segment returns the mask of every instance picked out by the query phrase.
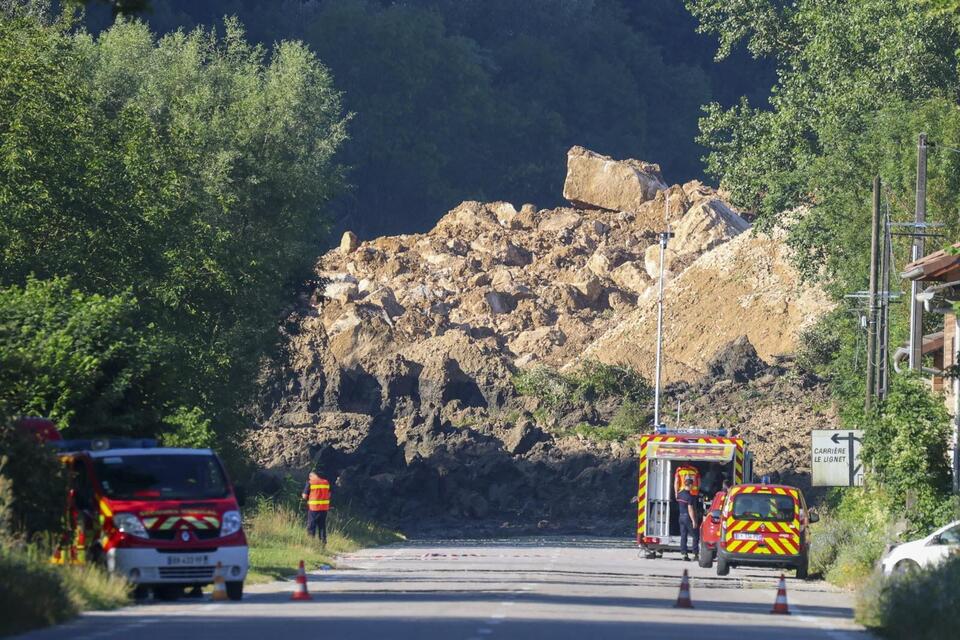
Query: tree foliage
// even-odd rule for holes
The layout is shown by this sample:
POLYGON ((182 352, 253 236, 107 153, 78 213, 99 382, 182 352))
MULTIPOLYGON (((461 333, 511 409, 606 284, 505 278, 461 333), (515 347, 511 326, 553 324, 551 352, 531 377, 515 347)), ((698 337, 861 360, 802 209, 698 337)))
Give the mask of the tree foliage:
MULTIPOLYGON (((753 54, 776 60, 779 75, 767 109, 745 101, 729 110, 713 103, 701 122, 701 140, 708 149, 707 168, 732 193, 737 204, 754 210, 765 225, 783 224, 792 228, 791 240, 807 275, 821 275, 839 290, 862 286, 869 246, 869 194, 872 175, 881 174, 888 189, 896 218, 912 203, 912 182, 917 134, 924 130, 941 143, 954 142, 960 116, 956 104, 960 82, 954 53, 960 44, 955 22, 939 19, 914 0, 866 0, 854 3, 811 0, 797 2, 689 0, 687 5, 701 20, 701 29, 721 36, 721 55, 736 42, 746 41, 753 54), (784 215, 799 205, 810 209, 803 217, 784 215)), ((956 232, 955 155, 945 150, 931 159, 930 209, 956 232)))
POLYGON ((502 199, 548 206, 559 205, 564 173, 564 155, 571 145, 580 144, 618 157, 639 157, 660 163, 669 179, 682 181, 700 176, 702 148, 694 140, 701 104, 712 98, 726 103, 741 90, 762 101, 773 77, 770 65, 756 64, 738 51, 724 63, 714 64, 711 38, 696 34, 693 21, 680 0, 539 0, 531 3, 506 0, 317 0, 308 3, 297 0, 155 0, 145 17, 162 32, 183 25, 210 25, 226 15, 239 15, 251 28, 251 37, 268 45, 283 38, 300 37, 332 70, 347 109, 356 115, 350 126, 351 138, 342 148, 352 190, 336 204, 341 223, 364 236, 425 230, 460 201, 502 199))
MULTIPOLYGON (((116 390, 105 389, 103 413, 117 401, 128 407, 111 425, 137 421, 143 429, 157 428, 180 407, 199 408, 217 424, 236 422, 237 411, 249 397, 258 366, 276 338, 276 319, 311 266, 326 228, 325 206, 341 182, 332 156, 345 138, 345 121, 328 71, 302 43, 282 41, 270 51, 248 44, 240 24, 230 19, 222 36, 207 30, 177 31, 157 39, 143 23, 122 20, 96 37, 78 31, 65 18, 49 24, 29 11, 9 10, 0 17, 0 268, 0 286, 27 286, 5 294, 25 301, 19 322, 31 328, 38 351, 25 342, 19 348, 31 358, 61 337, 54 330, 54 317, 81 324, 99 312, 108 316, 101 347, 117 341, 135 380, 151 371, 152 345, 163 345, 165 361, 176 368, 176 390, 161 387, 129 399, 120 396, 144 385, 123 382, 116 390), (45 287, 28 279, 53 279, 69 275, 72 292, 62 282, 45 287), (44 310, 44 297, 63 297, 44 310)), ((45 409, 68 421, 77 404, 71 401, 61 409, 50 393, 45 409)), ((42 410, 28 403, 12 410, 42 410)), ((76 393, 90 399, 82 383, 76 393)))
POLYGON ((0 406, 7 415, 39 415, 52 418, 62 429, 74 424, 75 431, 141 432, 159 425, 171 391, 165 370, 172 351, 153 325, 141 326, 136 301, 127 294, 108 297, 96 294, 87 295, 72 289, 68 279, 41 281, 30 279, 23 289, 15 286, 0 290, 0 406))

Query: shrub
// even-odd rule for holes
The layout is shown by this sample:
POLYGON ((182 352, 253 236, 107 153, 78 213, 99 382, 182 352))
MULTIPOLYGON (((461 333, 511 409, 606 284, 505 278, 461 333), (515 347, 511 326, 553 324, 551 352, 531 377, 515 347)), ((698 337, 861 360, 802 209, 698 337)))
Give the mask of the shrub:
POLYGON ((11 529, 30 536, 45 532, 55 532, 59 530, 64 509, 64 497, 66 493, 65 476, 62 466, 54 453, 31 435, 22 432, 9 424, 0 424, 0 450, 6 454, 7 461, 3 468, 3 475, 9 480, 12 499, 10 506, 11 529))
POLYGON ((10 635, 61 622, 75 615, 79 611, 59 576, 59 569, 30 559, 26 555, 0 549, 0 574, 3 578, 0 582, 0 610, 3 614, 0 618, 0 635, 10 635))
POLYGON ((821 516, 821 521, 813 526, 811 541, 810 562, 811 573, 822 575, 832 582, 844 586, 855 586, 864 581, 874 569, 887 543, 893 539, 894 521, 892 500, 887 493, 876 487, 836 489, 827 501, 833 505, 821 516))
POLYGON ((537 398, 547 407, 551 409, 557 409, 570 401, 574 391, 573 386, 568 379, 555 370, 545 367, 538 367, 525 371, 521 371, 513 375, 512 382, 515 389, 520 395, 537 398))
POLYGON ((956 589, 960 581, 960 557, 954 556, 938 567, 922 570, 912 574, 885 580, 875 578, 858 601, 857 617, 863 624, 877 628, 883 636, 892 640, 938 640, 944 638, 955 637, 960 624, 960 589, 956 589))
POLYGON ((947 450, 951 429, 950 418, 945 409, 941 398, 931 393, 922 382, 912 377, 895 376, 888 396, 882 408, 882 414, 867 419, 861 461, 870 468, 874 479, 895 499, 898 511, 905 512, 917 532, 929 529, 944 519, 944 506, 950 490, 950 470, 947 458, 943 452, 947 450))
POLYGON ((546 367, 539 367, 526 371, 519 372, 512 377, 514 388, 522 395, 538 398, 544 405, 554 410, 559 409, 572 403, 592 403, 596 401, 611 398, 621 398, 638 404, 649 398, 650 388, 646 380, 629 365, 612 365, 593 360, 587 360, 572 374, 566 375, 546 367))
POLYGON ((574 398, 580 401, 591 402, 612 397, 621 398, 634 402, 639 402, 649 398, 650 388, 646 380, 630 366, 605 364, 595 360, 588 360, 583 362, 579 370, 570 378, 574 389, 574 398))

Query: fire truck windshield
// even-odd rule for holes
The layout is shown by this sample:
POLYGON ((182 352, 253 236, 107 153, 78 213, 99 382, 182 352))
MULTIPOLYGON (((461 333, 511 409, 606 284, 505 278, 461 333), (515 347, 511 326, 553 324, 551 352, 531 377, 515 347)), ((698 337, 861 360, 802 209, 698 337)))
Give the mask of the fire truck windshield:
POLYGON ((218 460, 212 455, 163 455, 140 454, 132 455, 105 456, 95 459, 96 474, 105 495, 110 498, 132 500, 207 499, 225 497, 229 494, 227 483, 218 460))

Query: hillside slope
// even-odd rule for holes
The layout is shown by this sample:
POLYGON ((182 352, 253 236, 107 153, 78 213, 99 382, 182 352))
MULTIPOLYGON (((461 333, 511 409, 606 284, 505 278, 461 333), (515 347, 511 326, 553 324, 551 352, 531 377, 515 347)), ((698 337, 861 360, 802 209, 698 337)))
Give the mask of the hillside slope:
POLYGON ((775 357, 795 350, 798 333, 828 307, 823 294, 799 284, 781 239, 753 234, 748 223, 714 190, 698 182, 667 187, 656 165, 635 161, 618 162, 575 146, 570 152, 564 196, 578 206, 541 210, 531 205, 465 202, 444 216, 429 233, 359 241, 347 232, 340 247, 318 258, 315 291, 303 297, 284 325, 287 358, 271 373, 260 407, 260 428, 251 431, 246 444, 268 475, 302 471, 314 460, 337 478, 338 495, 399 524, 456 522, 463 518, 517 524, 590 522, 609 531, 627 528, 636 472, 631 442, 600 442, 571 428, 580 424, 602 425, 618 411, 617 403, 573 408, 559 420, 546 419, 541 400, 519 396, 510 380, 516 372, 543 366, 574 371, 586 359, 629 364, 644 374, 652 371, 653 327, 659 255, 656 234, 668 220, 675 235, 667 252, 666 376, 677 383, 669 393, 689 407, 687 418, 709 425, 721 423, 757 437, 758 468, 803 478, 803 451, 810 426, 830 421, 823 390, 793 374, 775 357), (745 374, 731 353, 731 344, 739 344, 755 362, 745 374))

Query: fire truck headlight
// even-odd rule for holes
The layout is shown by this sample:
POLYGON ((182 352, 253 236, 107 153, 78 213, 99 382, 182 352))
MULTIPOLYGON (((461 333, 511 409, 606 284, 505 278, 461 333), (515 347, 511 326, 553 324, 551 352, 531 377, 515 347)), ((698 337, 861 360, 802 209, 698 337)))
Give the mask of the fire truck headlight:
POLYGON ((235 533, 241 529, 242 523, 241 515, 239 511, 228 511, 223 514, 221 530, 221 536, 226 536, 235 533))
POLYGON ((132 514, 128 513, 118 513, 113 517, 114 524, 121 532, 138 537, 147 538, 148 534, 143 524, 139 518, 132 514))

